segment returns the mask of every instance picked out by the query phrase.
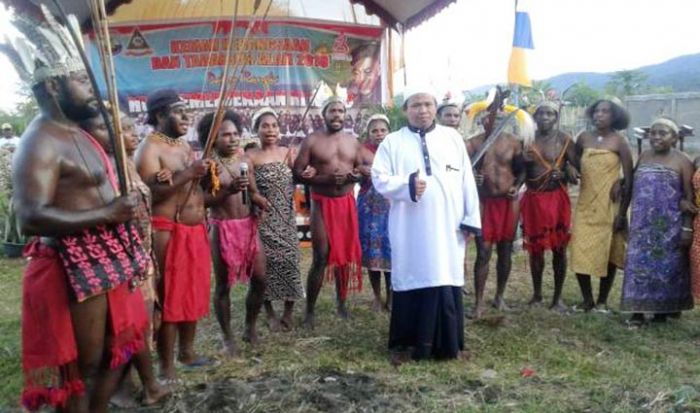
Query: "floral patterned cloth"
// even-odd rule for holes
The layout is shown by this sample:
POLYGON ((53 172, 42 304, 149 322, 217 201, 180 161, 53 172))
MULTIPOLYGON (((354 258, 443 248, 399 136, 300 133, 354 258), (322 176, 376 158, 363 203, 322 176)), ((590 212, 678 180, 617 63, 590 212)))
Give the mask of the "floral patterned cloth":
POLYGON ((680 245, 682 222, 680 207, 683 191, 679 173, 663 165, 651 164, 639 166, 635 172, 631 205, 631 218, 621 305, 621 310, 627 312, 652 313, 671 313, 691 309, 693 305, 690 283, 689 264, 687 249, 680 245))
POLYGON ((362 252, 362 263, 368 270, 379 271, 391 271, 391 252, 388 235, 388 215, 391 203, 378 193, 370 183, 366 190, 360 192, 357 199, 357 204, 359 227, 359 235, 362 252))

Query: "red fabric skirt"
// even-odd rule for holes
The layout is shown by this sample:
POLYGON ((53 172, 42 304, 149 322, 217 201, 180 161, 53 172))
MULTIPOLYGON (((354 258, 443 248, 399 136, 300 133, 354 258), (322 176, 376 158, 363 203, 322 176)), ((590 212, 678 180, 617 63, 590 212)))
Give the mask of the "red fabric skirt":
POLYGON ((187 322, 196 321, 208 315, 210 303, 211 257, 209 240, 205 224, 200 224, 192 226, 176 223, 167 218, 155 215, 152 220, 154 230, 171 232, 166 252, 165 268, 161 270, 164 287, 162 318, 163 322, 187 322))
POLYGON ((257 254, 261 249, 258 238, 257 221, 253 216, 240 219, 230 219, 224 220, 210 219, 210 223, 218 229, 219 248, 222 260, 226 265, 228 272, 228 285, 232 286, 238 282, 243 283, 248 282, 252 274, 255 258, 257 254))
MULTIPOLYGON (((22 365, 25 378, 25 385, 22 395, 22 405, 29 410, 38 410, 42 405, 65 406, 70 396, 82 394, 85 388, 77 366, 78 354, 70 310, 68 280, 57 251, 35 240, 26 247, 25 256, 30 258, 23 280, 22 325, 22 365)), ((114 368, 126 362, 144 346, 144 333, 148 320, 140 290, 129 291, 128 283, 123 283, 107 293, 109 335, 106 340, 110 353, 110 367, 114 368)))
POLYGON ((326 271, 328 280, 332 280, 336 275, 340 277, 340 295, 343 300, 347 297, 349 291, 362 291, 362 257, 359 239, 359 230, 357 210, 354 196, 350 193, 339 197, 330 197, 312 193, 311 197, 320 207, 330 249, 326 271))
POLYGON ((511 242, 514 240, 517 222, 517 217, 513 208, 513 199, 506 197, 485 197, 480 199, 482 207, 481 217, 482 223, 482 232, 484 241, 488 243, 511 242))
POLYGON ((566 247, 570 239, 571 215, 571 206, 569 197, 565 188, 561 187, 552 191, 540 192, 527 190, 521 200, 521 210, 524 241, 523 247, 531 253, 540 253, 546 250, 558 250, 566 247))

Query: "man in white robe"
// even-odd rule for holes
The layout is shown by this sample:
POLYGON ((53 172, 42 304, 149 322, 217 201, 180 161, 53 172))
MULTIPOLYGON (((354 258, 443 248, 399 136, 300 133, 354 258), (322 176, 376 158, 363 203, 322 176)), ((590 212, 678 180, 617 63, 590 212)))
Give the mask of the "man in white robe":
POLYGON ((392 284, 393 296, 389 348, 394 354, 394 361, 428 358, 456 358, 463 349, 463 312, 461 288, 464 284, 463 267, 465 238, 471 233, 479 235, 481 225, 478 196, 471 165, 463 140, 455 129, 435 124, 437 102, 434 96, 421 88, 407 92, 404 107, 410 125, 387 136, 379 146, 372 165, 372 179, 374 188, 392 202, 389 217, 389 236, 392 247, 392 284))

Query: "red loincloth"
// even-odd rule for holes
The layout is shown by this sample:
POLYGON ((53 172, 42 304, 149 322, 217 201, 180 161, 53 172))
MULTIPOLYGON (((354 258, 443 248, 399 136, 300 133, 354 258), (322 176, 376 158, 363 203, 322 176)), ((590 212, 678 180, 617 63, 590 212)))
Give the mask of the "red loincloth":
POLYGON ((171 233, 166 252, 165 267, 161 270, 164 287, 162 318, 163 322, 186 322, 195 321, 208 315, 210 303, 211 263, 210 245, 205 224, 200 224, 192 226, 176 223, 167 218, 159 216, 152 216, 153 230, 166 231, 171 233))
POLYGON ((326 271, 328 280, 334 279, 337 270, 340 279, 340 296, 342 300, 346 299, 349 291, 362 291, 361 248, 359 240, 359 231, 357 210, 354 196, 350 193, 339 197, 330 197, 312 193, 311 198, 320 206, 329 246, 329 253, 326 271))
MULTIPOLYGON (((35 240, 25 248, 25 256, 30 257, 23 280, 22 325, 22 360, 25 383, 21 399, 22 405, 29 410, 36 410, 45 404, 64 408, 70 396, 84 394, 85 388, 77 366, 78 354, 69 305, 69 291, 67 278, 59 256, 55 250, 35 240)), ((128 283, 123 283, 107 293, 109 335, 106 340, 110 353, 110 367, 114 368, 126 362, 144 346, 144 333, 148 320, 140 290, 129 291, 128 283)))
POLYGON ((509 242, 514 241, 517 219, 513 210, 513 199, 506 197, 485 197, 480 199, 482 207, 481 215, 483 240, 488 243, 509 242))
POLYGON ((563 249, 567 246, 570 239, 571 215, 571 206, 568 194, 564 186, 555 190, 542 192, 527 190, 521 201, 521 210, 524 241, 523 247, 531 253, 540 253, 548 249, 553 250, 563 249))
POLYGON ((238 282, 244 283, 248 282, 252 274, 255 258, 260 249, 257 233, 257 221, 253 216, 247 218, 222 220, 210 219, 210 223, 218 228, 219 246, 222 261, 226 264, 228 271, 228 285, 231 286, 238 282))

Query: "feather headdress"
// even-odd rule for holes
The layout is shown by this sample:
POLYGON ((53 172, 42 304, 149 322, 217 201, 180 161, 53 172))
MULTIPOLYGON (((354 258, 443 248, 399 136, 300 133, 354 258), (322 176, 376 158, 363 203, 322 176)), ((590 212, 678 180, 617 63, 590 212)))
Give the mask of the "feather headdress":
MULTIPOLYGON (((23 36, 13 39, 6 37, 4 43, 0 43, 0 51, 6 54, 15 67, 21 79, 29 84, 34 85, 52 77, 65 76, 78 71, 85 70, 85 66, 81 60, 78 49, 71 39, 68 29, 57 21, 47 7, 43 3, 41 7, 45 20, 41 22, 22 15, 14 14, 12 23, 20 32, 23 36)), ((72 14, 68 19, 68 24, 77 28, 76 33, 80 33, 78 21, 72 14)))

